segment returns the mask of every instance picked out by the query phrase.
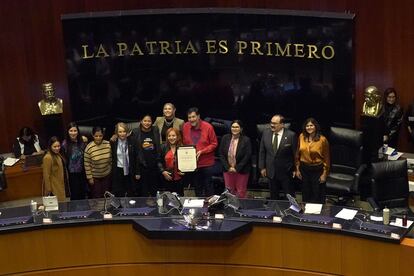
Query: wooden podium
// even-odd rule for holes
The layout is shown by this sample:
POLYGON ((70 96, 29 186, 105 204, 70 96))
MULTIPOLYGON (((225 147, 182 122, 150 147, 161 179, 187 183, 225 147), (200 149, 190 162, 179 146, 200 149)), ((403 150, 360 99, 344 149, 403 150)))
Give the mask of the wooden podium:
POLYGON ((0 192, 0 202, 27 198, 38 197, 42 196, 42 188, 43 174, 42 167, 38 166, 24 168, 24 161, 20 160, 19 162, 14 165, 10 167, 5 167, 5 173, 7 184, 7 188, 0 192))
POLYGON ((283 227, 255 226, 252 232, 229 241, 206 240, 200 241, 170 240, 150 240, 134 230, 130 224, 106 224, 98 225, 53 228, 4 234, 0 235, 0 258, 1 262, 0 275, 65 276, 71 275, 82 276, 104 275, 108 276, 129 275, 212 275, 256 276, 339 275, 401 275, 412 275, 412 260, 414 256, 414 242, 410 239, 405 239, 400 245, 379 241, 375 241, 332 233, 298 230, 283 227))

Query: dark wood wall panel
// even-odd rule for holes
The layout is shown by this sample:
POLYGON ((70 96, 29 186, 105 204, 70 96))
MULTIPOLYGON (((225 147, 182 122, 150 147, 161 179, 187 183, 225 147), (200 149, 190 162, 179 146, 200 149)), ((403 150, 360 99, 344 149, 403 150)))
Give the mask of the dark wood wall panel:
MULTIPOLYGON (((0 106, 1 110, 0 119, 0 152, 8 152, 19 128, 24 125, 32 126, 41 133, 44 131, 40 114, 37 107, 37 101, 41 98, 40 85, 46 81, 52 81, 55 85, 57 95, 64 99, 65 123, 71 119, 65 69, 64 52, 60 19, 61 14, 70 13, 133 9, 211 7, 229 7, 262 8, 347 12, 356 13, 355 36, 355 64, 356 114, 361 110, 363 100, 362 96, 364 88, 372 83, 383 89, 392 86, 397 88, 401 103, 405 109, 414 99, 414 79, 411 74, 414 70, 413 54, 414 42, 414 13, 412 13, 412 2, 408 0, 393 1, 381 0, 317 0, 313 1, 301 0, 257 0, 253 1, 231 0, 164 0, 63 0, 59 1, 47 0, 7 0, 0 2, 0 106)), ((400 140, 402 150, 413 150, 407 141, 405 125, 400 140)), ((359 115, 356 115, 355 122, 359 127, 359 115)))

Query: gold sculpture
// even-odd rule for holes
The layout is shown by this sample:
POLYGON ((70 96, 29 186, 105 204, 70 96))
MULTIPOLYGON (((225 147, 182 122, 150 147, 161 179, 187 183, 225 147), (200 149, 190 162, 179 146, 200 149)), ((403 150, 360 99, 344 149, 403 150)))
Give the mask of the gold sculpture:
POLYGON ((59 114, 63 113, 63 100, 55 96, 55 92, 52 83, 43 83, 42 86, 42 92, 45 98, 38 102, 38 105, 41 112, 41 115, 48 115, 59 114))
POLYGON ((382 109, 382 105, 381 96, 376 86, 369 86, 365 89, 364 96, 365 97, 362 111, 363 115, 373 117, 378 117, 381 113, 382 109))

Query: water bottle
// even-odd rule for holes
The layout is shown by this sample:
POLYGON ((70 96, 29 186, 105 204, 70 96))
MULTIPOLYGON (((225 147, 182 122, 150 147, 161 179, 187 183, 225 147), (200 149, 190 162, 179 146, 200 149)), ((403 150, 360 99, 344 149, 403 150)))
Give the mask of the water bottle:
POLYGON ((158 190, 156 196, 156 201, 158 208, 158 212, 161 213, 163 212, 163 198, 158 190))
POLYGON ((33 212, 34 214, 37 210, 37 202, 33 200, 31 200, 30 206, 32 214, 33 212))
POLYGON ((30 207, 33 219, 33 222, 36 223, 37 207, 37 202, 33 200, 31 200, 30 205, 30 207))
POLYGON ((390 212, 390 211, 386 206, 383 210, 383 223, 384 225, 388 225, 389 224, 390 212))

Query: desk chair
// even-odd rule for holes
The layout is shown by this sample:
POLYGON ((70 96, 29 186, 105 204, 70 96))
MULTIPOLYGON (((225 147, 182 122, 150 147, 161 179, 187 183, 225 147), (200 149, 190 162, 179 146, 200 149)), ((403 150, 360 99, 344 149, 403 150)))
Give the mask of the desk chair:
POLYGON ((407 167, 407 160, 397 160, 395 161, 387 161, 372 163, 371 185, 372 189, 372 197, 368 198, 368 201, 374 210, 377 211, 381 210, 386 207, 391 208, 396 208, 400 207, 404 208, 408 208, 409 189, 407 167))
POLYGON ((330 172, 327 178, 326 186, 328 198, 338 204, 346 205, 349 200, 353 200, 353 196, 358 193, 360 177, 362 173, 365 169, 366 165, 362 164, 363 156, 363 139, 362 132, 357 130, 335 127, 331 127, 329 139, 331 160, 331 167, 330 172))

